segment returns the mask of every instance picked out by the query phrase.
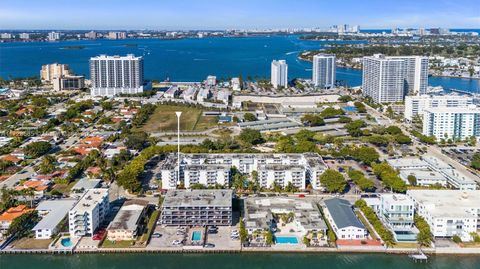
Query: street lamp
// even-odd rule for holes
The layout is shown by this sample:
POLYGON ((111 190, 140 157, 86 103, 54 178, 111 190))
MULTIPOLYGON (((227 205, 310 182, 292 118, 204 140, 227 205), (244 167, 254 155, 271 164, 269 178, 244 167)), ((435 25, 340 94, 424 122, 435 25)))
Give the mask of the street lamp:
POLYGON ((180 118, 182 113, 181 111, 177 111, 176 113, 175 111, 177 118, 177 170, 177 182, 181 181, 180 180, 180 118))

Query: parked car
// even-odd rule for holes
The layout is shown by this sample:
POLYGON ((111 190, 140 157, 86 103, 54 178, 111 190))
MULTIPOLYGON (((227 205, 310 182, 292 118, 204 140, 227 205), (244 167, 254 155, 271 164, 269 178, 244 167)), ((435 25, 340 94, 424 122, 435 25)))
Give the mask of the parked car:
POLYGON ((207 245, 206 243, 204 247, 207 248, 214 248, 215 246, 215 245, 211 243, 207 243, 207 245))
POLYGON ((181 245, 183 243, 179 240, 173 240, 172 243, 172 245, 177 246, 181 245))
POLYGON ((163 234, 157 233, 153 233, 152 236, 152 238, 160 238, 162 235, 163 234))

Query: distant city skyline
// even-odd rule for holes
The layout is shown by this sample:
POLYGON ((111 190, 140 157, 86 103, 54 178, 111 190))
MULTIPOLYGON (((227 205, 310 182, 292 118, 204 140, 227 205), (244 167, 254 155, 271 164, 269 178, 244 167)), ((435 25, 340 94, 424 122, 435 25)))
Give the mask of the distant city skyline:
POLYGON ((291 28, 327 28, 332 25, 339 24, 361 25, 362 29, 389 29, 394 27, 407 28, 429 28, 433 27, 454 28, 480 28, 480 10, 477 0, 405 0, 400 2, 374 0, 358 1, 354 0, 332 1, 304 0, 289 1, 283 0, 265 0, 257 1, 249 0, 230 2, 219 0, 184 0, 180 1, 164 0, 160 1, 146 0, 142 1, 110 0, 96 1, 92 0, 72 1, 46 0, 41 1, 31 0, 3 0, 0 12, 0 28, 7 30, 23 29, 28 30, 50 29, 67 30, 107 30, 111 29, 124 30, 134 29, 163 30, 179 30, 200 29, 205 30, 291 28))

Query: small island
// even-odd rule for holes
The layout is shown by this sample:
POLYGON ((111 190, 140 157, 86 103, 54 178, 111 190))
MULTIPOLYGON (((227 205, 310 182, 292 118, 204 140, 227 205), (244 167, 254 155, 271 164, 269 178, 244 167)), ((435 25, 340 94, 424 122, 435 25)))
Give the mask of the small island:
POLYGON ((84 49, 86 47, 84 46, 74 45, 76 46, 65 46, 61 48, 64 49, 69 49, 73 50, 74 49, 76 50, 80 49, 84 49))

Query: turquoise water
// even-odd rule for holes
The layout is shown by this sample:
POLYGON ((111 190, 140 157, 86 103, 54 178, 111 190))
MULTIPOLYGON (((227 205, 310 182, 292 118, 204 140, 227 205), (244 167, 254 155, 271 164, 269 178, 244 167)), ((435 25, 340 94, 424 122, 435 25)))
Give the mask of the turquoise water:
MULTIPOLYGON (((101 54, 116 54, 123 55, 130 53, 145 56, 145 78, 161 80, 168 78, 173 81, 201 81, 208 75, 213 74, 220 78, 226 78, 241 75, 245 77, 270 77, 270 64, 273 59, 286 59, 289 65, 289 79, 297 77, 306 78, 311 78, 311 64, 297 59, 298 52, 319 49, 329 42, 299 40, 297 36, 291 35, 287 36, 275 35, 270 37, 226 38, 184 39, 176 40, 140 39, 132 40, 92 40, 53 42, 10 43, 0 43, 0 77, 6 78, 38 75, 43 64, 56 62, 69 64, 75 73, 89 76, 88 65, 89 58, 101 54), (84 46, 84 49, 64 49, 65 46, 84 46), (127 44, 134 44, 137 46, 124 46, 127 44)), ((477 92, 480 88, 480 80, 449 78, 430 78, 430 84, 434 86, 442 85, 446 88, 454 88, 477 92)), ((361 85, 361 71, 347 68, 337 68, 337 79, 350 86, 356 86, 361 85)), ((350 42, 335 42, 339 43, 352 43, 350 42)))
POLYGON ((342 109, 346 112, 356 112, 357 110, 358 109, 354 106, 346 106, 342 109))
POLYGON ((61 239, 61 245, 65 247, 71 247, 73 245, 71 239, 69 238, 65 238, 61 239))
POLYGON ((298 244, 298 239, 296 237, 292 236, 293 237, 285 236, 279 236, 275 237, 275 243, 278 244, 298 244))
POLYGON ((199 231, 194 231, 192 234, 192 240, 195 241, 200 241, 201 239, 201 235, 203 234, 199 231))
POLYGON ((459 269, 480 269, 480 257, 464 256, 449 256, 431 257, 427 263, 414 263, 408 256, 400 255, 365 254, 338 254, 322 253, 312 254, 261 253, 257 254, 124 254, 61 255, 0 255, 0 269, 7 269, 127 269, 250 269, 374 269, 459 269))

